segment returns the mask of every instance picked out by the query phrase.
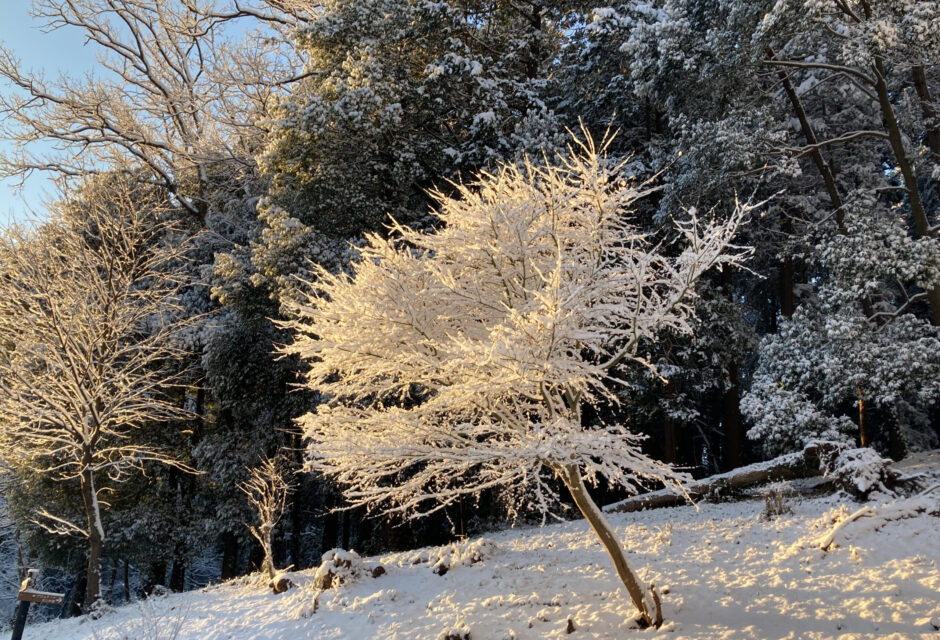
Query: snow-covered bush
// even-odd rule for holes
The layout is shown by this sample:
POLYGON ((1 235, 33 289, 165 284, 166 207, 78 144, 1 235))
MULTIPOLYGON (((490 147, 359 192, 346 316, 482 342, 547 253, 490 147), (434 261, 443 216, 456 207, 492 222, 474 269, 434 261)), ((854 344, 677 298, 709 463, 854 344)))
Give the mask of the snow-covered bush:
POLYGON ((314 586, 319 589, 329 589, 349 584, 359 578, 363 573, 364 567, 361 557, 354 551, 337 548, 328 551, 323 555, 321 563, 314 576, 314 586))
POLYGON ((835 479, 838 486, 854 495, 858 498, 864 500, 874 491, 893 494, 893 489, 888 485, 894 485, 898 474, 888 470, 892 460, 884 458, 871 448, 854 448, 834 447, 820 456, 823 475, 835 479))
POLYGON ((419 552, 411 560, 411 564, 426 564, 430 566, 433 572, 439 575, 443 575, 448 571, 453 568, 481 563, 498 552, 498 544, 486 538, 479 538, 473 540, 457 542, 441 547, 437 547, 419 552))
POLYGON ((754 378, 750 391, 741 399, 741 411, 753 424, 747 434, 749 438, 757 442, 765 454, 770 458, 787 453, 800 451, 813 441, 829 441, 850 444, 854 440, 851 434, 857 429, 846 416, 833 416, 819 409, 806 394, 796 389, 790 389, 770 375, 760 374, 754 378))

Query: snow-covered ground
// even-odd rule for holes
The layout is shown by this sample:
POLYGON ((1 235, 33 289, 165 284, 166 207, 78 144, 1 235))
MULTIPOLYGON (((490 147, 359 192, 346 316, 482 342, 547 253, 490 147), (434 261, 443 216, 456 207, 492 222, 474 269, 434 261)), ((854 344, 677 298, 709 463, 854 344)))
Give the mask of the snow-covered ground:
MULTIPOLYGON (((609 516, 630 551, 629 559, 645 580, 654 580, 664 594, 665 625, 657 631, 627 629, 632 610, 602 548, 584 521, 501 532, 454 545, 364 559, 363 574, 346 585, 319 593, 313 586, 314 571, 290 574, 298 586, 279 596, 247 581, 237 581, 194 592, 157 598, 108 613, 99 620, 76 619, 29 627, 24 637, 34 640, 169 640, 179 624, 178 640, 380 639, 441 640, 445 638, 482 640, 572 638, 821 639, 940 639, 940 519, 924 511, 940 511, 940 488, 919 497, 891 500, 886 495, 867 503, 875 513, 843 524, 828 552, 819 543, 861 505, 844 496, 788 499, 792 511, 769 520, 762 517, 765 501, 758 499, 666 509, 609 516), (370 571, 380 563, 387 572, 373 579, 370 571)), ((933 475, 932 485, 940 480, 940 451, 909 459, 904 466, 933 475)))

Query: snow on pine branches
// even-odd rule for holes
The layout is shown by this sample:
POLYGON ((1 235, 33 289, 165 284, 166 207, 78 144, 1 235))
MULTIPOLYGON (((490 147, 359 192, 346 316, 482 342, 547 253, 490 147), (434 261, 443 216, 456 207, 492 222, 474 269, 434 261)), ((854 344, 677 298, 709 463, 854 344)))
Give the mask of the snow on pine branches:
POLYGON ((297 336, 285 350, 308 362, 307 384, 323 393, 327 402, 299 420, 310 442, 308 467, 339 480, 350 503, 420 515, 493 487, 509 487, 545 514, 558 498, 544 471, 551 470, 563 481, 597 531, 599 514, 581 482, 604 479, 631 492, 640 480, 651 479, 680 489, 683 475, 641 453, 638 436, 619 424, 586 425, 582 420, 583 406, 617 401, 611 383, 622 365, 645 362, 637 352, 640 342, 666 330, 690 334, 695 280, 711 266, 742 261, 748 251, 730 243, 749 207, 740 204, 726 221, 704 222, 693 213, 677 226, 681 250, 656 243, 641 230, 629 212, 643 192, 603 155, 609 140, 596 147, 588 136, 554 166, 507 165, 469 185, 456 187, 456 198, 435 192, 441 227, 431 234, 395 224, 389 238, 371 234, 351 275, 319 270, 306 298, 292 305, 293 320, 285 323, 297 336))

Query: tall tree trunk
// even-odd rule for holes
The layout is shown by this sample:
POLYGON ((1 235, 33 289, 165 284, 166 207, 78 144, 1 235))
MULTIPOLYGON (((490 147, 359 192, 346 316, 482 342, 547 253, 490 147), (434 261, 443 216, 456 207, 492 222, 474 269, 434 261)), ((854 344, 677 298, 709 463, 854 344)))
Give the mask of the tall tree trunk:
MULTIPOLYGON (((664 447, 663 461, 670 464, 676 464, 679 458, 678 453, 677 425, 675 420, 668 411, 663 411, 663 449, 664 447)), ((666 382, 664 392, 667 399, 673 399, 676 395, 676 383, 671 379, 666 382)))
MULTIPOLYGON (((792 256, 786 255, 783 259, 780 269, 779 287, 780 303, 780 313, 783 317, 788 318, 792 317, 794 310, 794 292, 795 270, 792 256)), ((781 231, 788 236, 793 235, 793 226, 790 218, 785 211, 781 217, 780 225, 781 231)))
MULTIPOLYGON (((722 458, 722 465, 725 471, 736 468, 742 465, 743 438, 744 437, 739 406, 740 400, 739 380, 737 363, 730 361, 728 365, 728 375, 727 386, 722 397, 722 420, 724 435, 724 454, 722 458)), ((725 264, 721 270, 721 283, 729 299, 734 305, 734 286, 731 267, 725 264)))
MULTIPOLYGON (((821 150, 818 146, 818 140, 801 101, 786 71, 780 68, 778 75, 781 82, 801 125, 801 129, 808 146, 813 147, 810 154, 824 182, 827 193, 834 208, 836 224, 841 234, 847 235, 848 231, 844 221, 844 204, 835 181, 835 173, 831 165, 823 158, 821 150)), ((775 58, 775 52, 768 48, 766 52, 771 60, 775 58)))
POLYGON ((723 461, 723 466, 725 471, 740 467, 743 463, 743 440, 744 436, 740 411, 740 392, 738 368, 736 363, 732 362, 728 366, 728 387, 723 394, 723 421, 725 441, 725 453, 723 461))
POLYGON ((119 567, 119 559, 116 555, 113 559, 113 563, 109 580, 108 602, 112 605, 116 605, 115 585, 119 567))
POLYGON ((185 591, 185 577, 187 565, 181 543, 175 550, 170 576, 169 585, 170 590, 177 592, 181 592, 185 591))
MULTIPOLYGON (((811 124, 801 100, 787 74, 785 70, 779 68, 778 76, 796 114, 808 146, 812 147, 811 156, 824 183, 827 193, 835 212, 835 219, 840 235, 848 235, 848 229, 845 223, 844 203, 835 180, 835 170, 831 164, 826 161, 819 146, 819 141, 811 124)), ((865 315, 870 318, 874 313, 872 301, 867 297, 863 297, 861 301, 865 315)), ((775 52, 769 47, 766 52, 771 60, 775 58, 775 52)))
MULTIPOLYGON (((875 87, 884 123, 897 164, 902 176, 915 229, 918 237, 928 236, 930 226, 920 194, 914 169, 906 153, 899 125, 891 103, 884 64, 881 58, 877 56, 873 69, 875 73, 875 87)), ((931 314, 931 320, 934 325, 940 325, 940 286, 935 286, 927 291, 931 314)))
POLYGON ((221 579, 225 580, 233 578, 238 575, 238 560, 240 549, 237 536, 231 532, 224 532, 222 535, 222 548, 221 579))
POLYGON ((858 416, 859 426, 859 438, 861 447, 867 447, 870 443, 870 439, 867 432, 866 417, 866 411, 863 393, 861 387, 857 391, 858 416))
POLYGON ((94 473, 91 467, 90 456, 86 455, 84 468, 80 477, 81 491, 86 514, 88 533, 88 550, 85 598, 84 602, 86 609, 100 598, 101 560, 103 550, 104 534, 99 504, 94 483, 94 473))
MULTIPOLYGON (((926 131, 927 145, 931 152, 934 163, 940 164, 940 120, 930 92, 924 66, 917 65, 912 68, 912 72, 915 90, 919 98, 924 123, 926 131)), ((937 180, 936 185, 940 196, 940 180, 937 180)))
POLYGON ((129 576, 129 561, 125 559, 123 565, 123 575, 124 597, 124 602, 129 603, 131 599, 130 583, 129 576))
POLYGON ((663 621, 659 597, 651 584, 649 598, 628 563, 623 549, 619 542, 613 529, 601 511, 591 498, 584 484, 578 467, 575 463, 554 468, 566 486, 579 509, 605 548, 613 563, 618 575, 640 615, 641 624, 647 627, 652 626, 659 628, 663 621))

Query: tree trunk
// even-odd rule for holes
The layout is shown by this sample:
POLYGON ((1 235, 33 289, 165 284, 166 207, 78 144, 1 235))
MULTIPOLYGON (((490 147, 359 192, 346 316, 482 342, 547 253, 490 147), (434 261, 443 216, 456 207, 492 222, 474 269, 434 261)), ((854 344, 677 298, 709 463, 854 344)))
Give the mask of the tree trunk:
MULTIPOLYGON (((841 234, 847 235, 848 231, 844 221, 844 204, 835 181, 835 173, 831 165, 823 158, 821 150, 818 146, 818 140, 813 129, 802 103, 785 70, 779 68, 778 76, 796 114, 808 146, 814 147, 810 154, 817 169, 823 179, 828 195, 835 211, 835 221, 841 234)), ((775 58, 775 52, 768 48, 767 53, 770 59, 775 58)))
POLYGON ((177 592, 181 592, 185 591, 185 586, 186 562, 183 556, 181 549, 177 548, 173 561, 170 575, 169 586, 170 590, 177 592))
MULTIPOLYGON (((882 115, 897 165, 900 170, 908 197, 908 201, 917 237, 928 236, 930 226, 920 194, 914 169, 906 153, 899 125, 891 103, 884 64, 881 58, 876 58, 874 67, 876 83, 875 87, 882 115)), ((927 292, 931 315, 932 324, 940 326, 940 286, 933 286, 927 292)))
POLYGON ((109 580, 108 602, 112 605, 116 605, 117 603, 115 593, 115 588, 119 565, 119 559, 116 555, 113 559, 113 563, 111 573, 109 580))
MULTIPOLYGON (((916 65, 912 69, 915 90, 919 97, 927 139, 927 145, 931 152, 935 163, 940 164, 940 121, 931 96, 924 66, 916 65)), ((940 181, 936 181, 936 187, 940 196, 940 181)))
POLYGON ((99 504, 94 483, 94 473, 90 466, 90 460, 86 460, 85 465, 80 477, 81 491, 86 515, 88 531, 88 555, 85 598, 84 602, 86 609, 100 598, 101 562, 104 534, 99 504))
POLYGON ((860 446, 865 447, 869 446, 869 439, 866 428, 864 395, 860 387, 857 391, 858 413, 860 446))
POLYGON ((221 579, 225 580, 233 578, 238 575, 238 569, 239 545, 237 536, 233 533, 225 531, 222 535, 222 548, 221 579))
POLYGON ((559 475, 568 489, 575 503, 607 551, 623 584, 640 615, 640 623, 646 627, 652 626, 659 628, 663 621, 659 598, 651 584, 648 598, 627 561, 624 551, 617 538, 615 532, 590 496, 583 482, 578 466, 573 463, 555 468, 555 472, 559 475))
POLYGON ((129 576, 129 561, 125 559, 123 565, 123 575, 124 597, 124 604, 129 603, 131 599, 130 583, 129 576))
MULTIPOLYGON (((780 314, 786 318, 791 318, 794 311, 794 292, 795 270, 792 256, 786 255, 783 259, 782 263, 780 267, 779 291, 780 299, 780 314)), ((793 234, 793 227, 791 219, 785 210, 781 218, 780 227, 781 231, 788 237, 793 234)))
MULTIPOLYGON (((742 453, 744 436, 739 406, 740 400, 738 366, 733 360, 728 363, 728 377, 727 386, 722 397, 723 411, 722 421, 725 443, 722 459, 722 466, 725 471, 741 466, 743 457, 742 453)), ((721 270, 721 278, 722 286, 733 305, 735 300, 733 279, 730 265, 724 265, 721 270)))
POLYGON ((724 470, 730 470, 741 466, 743 462, 743 443, 744 435, 739 405, 740 399, 738 367, 733 361, 728 366, 729 385, 723 396, 723 422, 725 441, 725 453, 723 461, 724 470))
MULTIPOLYGON (((678 461, 678 450, 677 425, 675 420, 668 411, 663 411, 663 446, 664 450, 663 461, 670 464, 676 464, 678 461)), ((668 400, 676 397, 676 383, 671 379, 666 382, 664 392, 668 400)))
POLYGON ((351 520, 350 511, 342 511, 342 526, 341 547, 347 550, 350 548, 351 530, 351 520))
POLYGON ((143 583, 143 588, 144 594, 148 596, 153 593, 155 587, 165 585, 167 565, 166 561, 159 559, 154 559, 149 562, 146 574, 143 583))
POLYGON ((263 532, 262 550, 264 555, 262 563, 262 570, 264 574, 268 579, 273 578, 276 572, 274 561, 274 556, 272 540, 272 534, 270 530, 263 532))
POLYGON ((63 608, 67 611, 64 617, 76 617, 82 615, 83 611, 83 604, 87 590, 87 566, 81 569, 75 578, 74 587, 71 594, 70 602, 63 608))

